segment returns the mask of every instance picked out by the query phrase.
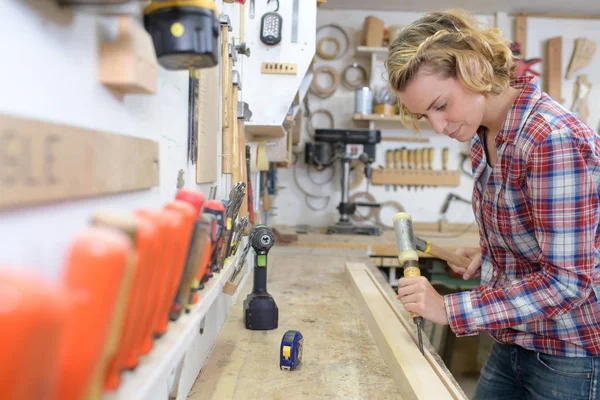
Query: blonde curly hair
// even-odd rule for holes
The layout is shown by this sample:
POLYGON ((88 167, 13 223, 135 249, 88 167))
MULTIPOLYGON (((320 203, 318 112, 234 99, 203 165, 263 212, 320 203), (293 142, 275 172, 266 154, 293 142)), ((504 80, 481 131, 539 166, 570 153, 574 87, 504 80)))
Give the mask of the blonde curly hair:
MULTIPOLYGON (((385 65, 388 75, 388 82, 394 90, 402 93, 423 67, 426 67, 428 73, 439 75, 445 78, 458 78, 467 88, 485 95, 502 93, 515 77, 516 60, 509 46, 510 42, 504 39, 499 29, 485 26, 470 16, 464 10, 448 10, 443 12, 431 12, 403 28, 389 46, 385 65)), ((399 101, 400 113, 403 123, 407 126, 406 117, 412 117, 412 126, 417 130, 416 117, 399 101)))

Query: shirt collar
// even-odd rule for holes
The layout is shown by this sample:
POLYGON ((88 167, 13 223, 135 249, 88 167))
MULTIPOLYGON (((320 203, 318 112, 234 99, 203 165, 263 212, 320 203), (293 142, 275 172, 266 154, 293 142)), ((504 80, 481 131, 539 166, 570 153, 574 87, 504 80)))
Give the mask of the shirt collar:
MULTIPOLYGON (((497 135, 496 140, 512 143, 515 137, 524 127, 529 116, 535 105, 541 97, 542 93, 540 88, 538 79, 534 76, 523 76, 515 79, 511 83, 511 87, 522 90, 516 98, 508 112, 504 125, 497 135)), ((484 129, 480 128, 477 132, 483 143, 482 137, 484 129)))

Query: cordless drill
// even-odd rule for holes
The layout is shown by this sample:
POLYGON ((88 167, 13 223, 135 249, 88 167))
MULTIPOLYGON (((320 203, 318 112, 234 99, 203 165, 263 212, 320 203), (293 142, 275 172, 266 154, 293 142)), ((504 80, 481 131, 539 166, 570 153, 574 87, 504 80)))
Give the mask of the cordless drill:
MULTIPOLYGON (((399 263, 402 268, 404 277, 416 277, 421 276, 420 271, 418 254, 416 248, 415 238, 412 223, 412 219, 410 215, 406 213, 398 213, 393 217, 393 221, 398 251, 398 257, 399 263)), ((423 317, 415 313, 411 312, 411 316, 414 322, 417 326, 419 345, 420 352, 424 354, 422 335, 422 329, 423 317)))
POLYGON ((247 329, 256 330, 270 330, 278 328, 278 308, 273 298, 267 291, 267 255, 274 243, 274 236, 271 230, 267 227, 263 225, 256 225, 249 234, 249 242, 255 253, 255 260, 253 290, 247 297, 244 302, 244 307, 245 325, 247 329))

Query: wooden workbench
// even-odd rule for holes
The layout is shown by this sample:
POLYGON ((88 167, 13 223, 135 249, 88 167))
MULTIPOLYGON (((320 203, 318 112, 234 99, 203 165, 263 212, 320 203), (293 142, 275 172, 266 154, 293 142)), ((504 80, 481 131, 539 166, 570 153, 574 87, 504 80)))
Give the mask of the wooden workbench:
POLYGON ((279 309, 279 328, 271 331, 252 331, 245 329, 243 319, 243 301, 252 288, 252 279, 248 280, 235 304, 207 363, 201 372, 188 399, 281 399, 294 398, 397 399, 401 397, 361 312, 344 270, 346 261, 371 262, 362 250, 329 249, 276 245, 269 255, 268 292, 274 297, 279 309), (287 372, 279 369, 279 349, 283 334, 290 329, 300 331, 305 337, 303 362, 298 370, 287 372))
MULTIPOLYGON (((362 250, 374 257, 393 257, 397 256, 397 249, 394 232, 391 230, 384 230, 380 236, 354 235, 330 235, 322 233, 298 234, 296 241, 285 245, 289 246, 297 246, 319 248, 331 248, 355 250, 362 250)), ((440 247, 443 247, 453 252, 460 247, 479 247, 479 236, 477 232, 470 231, 455 233, 443 233, 427 231, 416 231, 415 234, 423 239, 428 240, 440 247)), ((427 254, 421 253, 418 255, 423 258, 431 257, 427 254)))

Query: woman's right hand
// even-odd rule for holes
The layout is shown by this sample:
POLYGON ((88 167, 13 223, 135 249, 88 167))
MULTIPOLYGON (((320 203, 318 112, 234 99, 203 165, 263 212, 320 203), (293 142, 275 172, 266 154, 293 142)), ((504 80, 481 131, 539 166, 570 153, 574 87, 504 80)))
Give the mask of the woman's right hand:
POLYGON ((466 270, 463 268, 450 263, 448 264, 452 269, 455 273, 463 274, 463 279, 467 280, 474 277, 479 277, 481 273, 480 271, 482 259, 481 249, 477 248, 457 248, 455 253, 468 258, 472 260, 466 270))

